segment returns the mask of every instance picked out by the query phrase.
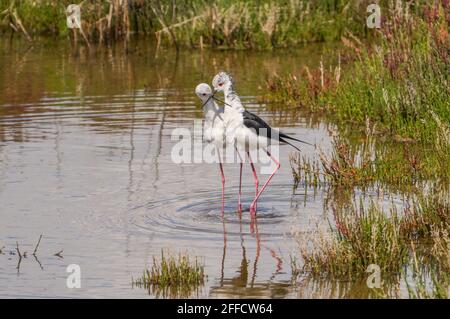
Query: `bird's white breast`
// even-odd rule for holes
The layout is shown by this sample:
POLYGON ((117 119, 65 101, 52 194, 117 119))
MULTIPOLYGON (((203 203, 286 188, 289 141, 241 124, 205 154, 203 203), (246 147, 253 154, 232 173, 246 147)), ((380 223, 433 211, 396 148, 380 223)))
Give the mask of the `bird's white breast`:
POLYGON ((203 130, 203 138, 206 142, 215 144, 218 147, 224 147, 225 139, 224 135, 225 133, 224 119, 224 115, 223 111, 219 109, 216 105, 211 102, 206 106, 204 110, 205 116, 205 120, 203 130))

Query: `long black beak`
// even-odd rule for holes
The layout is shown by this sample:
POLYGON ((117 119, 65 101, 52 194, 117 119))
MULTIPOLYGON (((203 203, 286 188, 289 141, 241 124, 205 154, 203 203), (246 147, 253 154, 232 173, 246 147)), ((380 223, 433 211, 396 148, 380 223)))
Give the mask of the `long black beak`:
POLYGON ((214 96, 217 92, 217 90, 213 90, 213 92, 211 96, 202 104, 202 107, 207 104, 210 100, 210 99, 214 99, 217 100, 214 96))
POLYGON ((231 105, 222 100, 221 100, 217 98, 213 96, 215 95, 211 96, 213 99, 217 101, 222 103, 224 105, 230 106, 231 108, 231 105))
POLYGON ((214 99, 214 96, 212 95, 210 96, 209 96, 207 100, 202 104, 202 108, 212 99, 214 99))

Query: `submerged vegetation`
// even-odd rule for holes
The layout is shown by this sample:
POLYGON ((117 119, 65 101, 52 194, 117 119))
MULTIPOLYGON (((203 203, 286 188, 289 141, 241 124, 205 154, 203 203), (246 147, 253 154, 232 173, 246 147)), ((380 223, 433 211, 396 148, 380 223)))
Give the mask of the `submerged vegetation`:
POLYGON ((177 258, 171 255, 165 256, 162 250, 160 259, 153 257, 153 264, 151 268, 144 271, 141 277, 132 280, 132 284, 139 287, 142 287, 159 295, 175 297, 187 297, 194 291, 203 285, 205 280, 204 266, 200 264, 196 257, 194 261, 190 259, 189 255, 180 253, 177 258))

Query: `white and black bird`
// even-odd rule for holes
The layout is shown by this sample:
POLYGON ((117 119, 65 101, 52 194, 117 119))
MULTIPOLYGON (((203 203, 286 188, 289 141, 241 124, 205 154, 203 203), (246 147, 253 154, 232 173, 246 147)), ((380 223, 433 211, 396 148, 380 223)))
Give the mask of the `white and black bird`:
POLYGON ((260 190, 257 190, 258 181, 257 176, 252 163, 252 167, 255 180, 256 190, 256 194, 254 199, 250 206, 250 211, 253 216, 256 214, 256 205, 257 201, 274 175, 280 167, 279 161, 267 150, 267 146, 270 145, 271 140, 276 140, 280 142, 288 144, 300 151, 298 147, 286 140, 295 141, 311 145, 311 144, 301 140, 292 137, 272 128, 262 119, 256 115, 246 110, 242 104, 240 98, 234 88, 234 82, 232 76, 225 72, 219 72, 213 79, 212 84, 214 89, 213 98, 219 101, 214 95, 217 92, 223 92, 225 100, 224 103, 224 123, 226 132, 227 144, 231 145, 235 145, 245 149, 248 155, 250 150, 262 148, 266 153, 276 164, 276 168, 260 190))
MULTIPOLYGON (((196 86, 195 92, 202 102, 202 106, 204 115, 203 138, 204 141, 215 146, 219 160, 219 163, 222 181, 222 213, 224 213, 224 203, 225 179, 223 165, 223 156, 221 156, 221 151, 224 155, 224 150, 227 145, 227 139, 225 135, 226 131, 224 123, 224 108, 219 106, 213 98, 211 87, 207 83, 202 83, 196 86)), ((240 182, 238 198, 238 213, 242 212, 241 197, 242 167, 242 159, 241 157, 240 168, 240 182)), ((250 164, 253 171, 255 179, 257 180, 256 171, 252 162, 250 164)), ((236 152, 240 153, 235 145, 236 152)))
POLYGON ((195 92, 202 102, 202 106, 204 115, 203 138, 205 142, 210 143, 215 146, 219 160, 219 164, 222 180, 222 214, 224 211, 224 195, 225 179, 222 158, 219 152, 223 151, 226 145, 225 130, 223 119, 224 109, 217 104, 213 97, 211 86, 205 83, 201 83, 195 88, 195 92))

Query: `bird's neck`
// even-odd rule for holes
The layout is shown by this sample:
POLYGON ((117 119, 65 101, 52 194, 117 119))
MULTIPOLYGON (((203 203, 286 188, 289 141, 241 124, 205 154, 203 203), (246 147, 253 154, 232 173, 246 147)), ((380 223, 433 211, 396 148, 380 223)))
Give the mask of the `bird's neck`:
POLYGON ((225 110, 232 108, 232 109, 243 113, 244 109, 239 96, 234 89, 233 85, 230 83, 225 87, 224 92, 225 101, 226 105, 225 106, 225 110))

